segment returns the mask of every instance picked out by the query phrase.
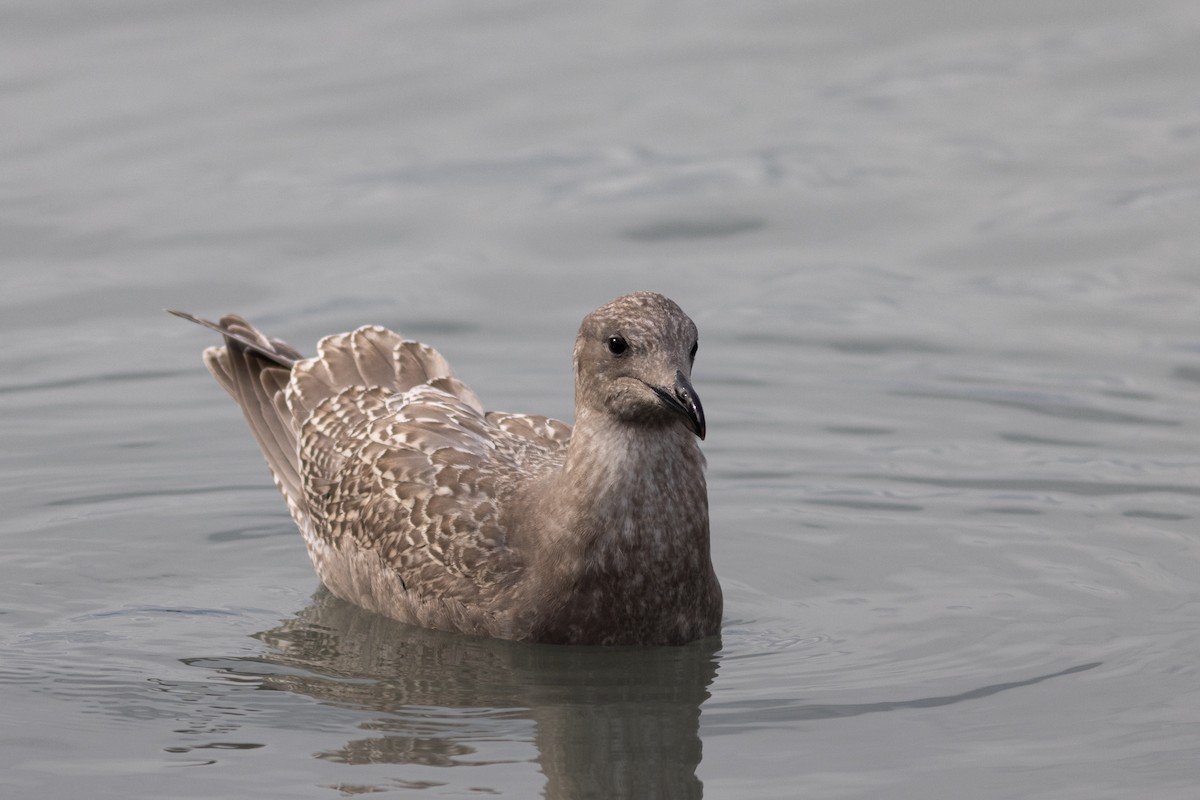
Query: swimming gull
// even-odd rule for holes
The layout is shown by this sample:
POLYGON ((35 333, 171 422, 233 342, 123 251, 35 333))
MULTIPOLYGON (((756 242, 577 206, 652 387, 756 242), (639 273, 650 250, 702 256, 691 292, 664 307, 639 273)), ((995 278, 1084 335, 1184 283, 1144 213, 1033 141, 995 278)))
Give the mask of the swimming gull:
POLYGON ((487 411, 436 350, 373 325, 321 339, 316 358, 306 358, 281 340, 269 338, 236 314, 214 323, 178 311, 170 312, 221 332, 225 345, 204 350, 204 362, 221 385, 238 402, 304 539, 316 571, 332 593, 365 609, 420 626, 531 642, 634 645, 681 644, 719 632, 723 596, 711 563, 705 461, 697 441, 706 435, 703 408, 689 380, 697 347, 697 327, 675 302, 659 294, 643 292, 620 297, 585 317, 574 344, 576 426, 545 417, 487 411))

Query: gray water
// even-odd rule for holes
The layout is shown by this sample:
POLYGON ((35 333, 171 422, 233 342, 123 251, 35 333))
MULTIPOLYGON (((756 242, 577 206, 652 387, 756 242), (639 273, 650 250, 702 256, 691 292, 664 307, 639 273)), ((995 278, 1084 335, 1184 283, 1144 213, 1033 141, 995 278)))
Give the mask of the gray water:
POLYGON ((415 797, 1002 798, 1194 798, 1200 771, 1200 9, 1193 0, 1052 2, 454 3, 58 2, 0 2, 0 687, 0 795, 54 798, 329 798, 370 792, 415 797), (324 594, 240 416, 198 361, 208 333, 161 313, 177 306, 209 317, 235 310, 310 353, 319 336, 374 321, 437 346, 491 408, 571 417, 570 341, 584 313, 619 294, 645 287, 674 296, 702 331, 694 383, 706 403, 714 557, 728 599, 722 638, 677 649, 598 650, 525 646, 415 630, 357 611, 324 594))

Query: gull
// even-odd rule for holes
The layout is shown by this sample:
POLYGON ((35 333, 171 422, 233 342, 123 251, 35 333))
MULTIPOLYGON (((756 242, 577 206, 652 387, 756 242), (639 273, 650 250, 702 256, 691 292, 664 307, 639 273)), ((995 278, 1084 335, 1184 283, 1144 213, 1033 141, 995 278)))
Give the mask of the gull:
POLYGON ((364 609, 419 626, 528 642, 613 645, 678 645, 719 633, 723 595, 712 565, 705 460, 698 441, 706 435, 705 413, 690 379, 697 348, 697 327, 675 302, 658 293, 641 292, 618 297, 585 317, 574 342, 575 425, 536 415, 488 412, 437 351, 377 325, 325 337, 311 359, 232 314, 215 323, 176 310, 172 313, 221 333, 225 345, 204 350, 204 364, 240 407, 304 539, 316 573, 333 594, 364 609))

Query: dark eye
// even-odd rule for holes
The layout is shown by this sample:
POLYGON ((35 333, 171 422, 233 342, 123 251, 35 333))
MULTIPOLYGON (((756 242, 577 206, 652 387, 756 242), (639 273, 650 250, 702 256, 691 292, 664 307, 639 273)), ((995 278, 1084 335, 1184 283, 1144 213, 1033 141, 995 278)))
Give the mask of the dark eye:
POLYGON ((628 348, 628 344, 624 337, 618 336, 612 336, 607 339, 607 347, 611 354, 618 355, 623 354, 628 348))
POLYGON ((689 359, 691 363, 694 363, 695 358, 698 351, 698 342, 695 342, 692 347, 689 354, 689 359))

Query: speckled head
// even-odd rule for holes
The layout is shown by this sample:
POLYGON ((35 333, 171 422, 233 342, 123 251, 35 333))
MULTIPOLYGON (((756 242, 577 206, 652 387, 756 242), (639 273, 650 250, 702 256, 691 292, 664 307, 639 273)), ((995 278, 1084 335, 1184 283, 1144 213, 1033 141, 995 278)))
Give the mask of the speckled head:
POLYGON ((598 413, 627 424, 659 426, 681 422, 700 438, 704 438, 706 429, 702 405, 691 383, 691 371, 697 349, 697 327, 675 302, 658 293, 640 292, 620 297, 594 311, 584 319, 578 334, 574 351, 577 414, 598 413))

